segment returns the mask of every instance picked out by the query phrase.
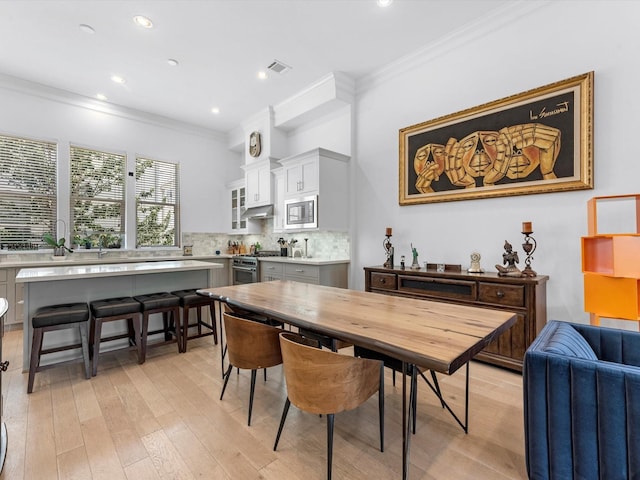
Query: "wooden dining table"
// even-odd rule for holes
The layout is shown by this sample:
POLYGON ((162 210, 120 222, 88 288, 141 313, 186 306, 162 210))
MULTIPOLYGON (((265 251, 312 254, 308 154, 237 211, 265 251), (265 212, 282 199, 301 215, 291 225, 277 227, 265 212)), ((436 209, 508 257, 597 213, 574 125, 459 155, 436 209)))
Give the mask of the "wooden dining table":
MULTIPOLYGON (((467 403, 464 416, 468 416, 468 361, 516 322, 516 314, 511 312, 384 295, 375 293, 280 280, 224 287, 203 289, 198 292, 228 305, 323 335, 348 342, 400 360, 403 364, 403 479, 408 477, 412 398, 407 399, 407 371, 414 377, 418 368, 409 368, 414 366, 449 375, 466 365, 467 369, 467 403)), ((464 428, 466 433, 466 418, 464 428)))

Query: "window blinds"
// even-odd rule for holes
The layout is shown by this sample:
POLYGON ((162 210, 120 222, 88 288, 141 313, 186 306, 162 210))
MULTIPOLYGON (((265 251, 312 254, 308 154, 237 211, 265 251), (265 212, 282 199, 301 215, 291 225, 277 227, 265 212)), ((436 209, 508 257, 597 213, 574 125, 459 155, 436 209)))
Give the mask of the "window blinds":
POLYGON ((86 238, 90 238, 96 246, 101 244, 105 247, 112 247, 120 244, 121 235, 125 232, 123 227, 125 211, 125 177, 126 157, 122 154, 104 152, 71 145, 70 150, 71 196, 70 200, 71 210, 71 222, 73 234, 86 238))
POLYGON ((137 246, 177 246, 179 237, 179 173, 178 164, 142 158, 136 158, 136 205, 137 227, 137 246))
POLYGON ((57 167, 57 147, 55 143, 28 139, 4 135, 0 135, 0 241, 4 248, 15 250, 32 249, 45 244, 42 240, 43 234, 48 233, 62 236, 65 232, 55 232, 56 223, 57 167))

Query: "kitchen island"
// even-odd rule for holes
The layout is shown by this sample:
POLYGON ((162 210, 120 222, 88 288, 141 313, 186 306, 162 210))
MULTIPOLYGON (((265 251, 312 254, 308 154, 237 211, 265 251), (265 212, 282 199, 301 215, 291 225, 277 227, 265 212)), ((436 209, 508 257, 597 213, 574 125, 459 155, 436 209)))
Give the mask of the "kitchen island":
POLYGON ((223 286, 231 284, 230 269, 231 255, 226 254, 216 255, 199 255, 187 256, 175 254, 171 255, 164 251, 157 252, 135 251, 109 251, 100 258, 97 251, 81 250, 65 256, 60 260, 53 260, 50 254, 27 255, 0 253, 0 296, 8 299, 9 309, 5 317, 5 324, 10 330, 18 326, 22 329, 23 319, 23 283, 16 283, 15 279, 20 269, 28 268, 114 264, 148 262, 198 260, 223 264, 224 268, 215 270, 215 278, 212 286, 223 286))
MULTIPOLYGON (((32 331, 30 319, 38 308, 49 305, 77 302, 89 302, 106 298, 130 296, 192 288, 212 287, 215 276, 213 270, 223 268, 223 264, 192 260, 179 260, 175 261, 146 262, 90 265, 76 265, 52 266, 20 269, 15 282, 24 284, 23 365, 23 370, 28 372, 32 331)), ((49 333, 45 339, 45 348, 69 343, 73 341, 70 337, 76 333, 70 330, 64 330, 49 333)), ((79 356, 79 352, 67 351, 50 355, 42 361, 44 365, 49 359, 57 361, 79 356)), ((117 332, 118 325, 105 325, 105 335, 117 332)), ((160 324, 160 317, 149 319, 160 324)))

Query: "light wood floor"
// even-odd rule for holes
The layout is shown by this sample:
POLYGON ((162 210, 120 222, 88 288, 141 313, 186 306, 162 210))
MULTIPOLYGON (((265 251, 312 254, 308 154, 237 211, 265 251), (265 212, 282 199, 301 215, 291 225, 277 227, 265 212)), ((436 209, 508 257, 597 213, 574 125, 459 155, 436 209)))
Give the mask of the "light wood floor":
MULTIPOLYGON (((138 366, 134 352, 119 352, 102 357, 98 375, 86 381, 80 365, 54 368, 37 374, 33 394, 26 395, 27 373, 21 373, 22 331, 5 332, 3 347, 4 359, 12 362, 3 377, 4 415, 9 437, 8 453, 1 479, 65 479, 145 480, 150 479, 294 479, 309 480, 326 478, 326 419, 291 409, 276 453, 272 448, 286 394, 280 366, 269 370, 267 383, 258 377, 251 428, 246 425, 250 372, 233 373, 223 400, 218 400, 222 386, 219 349, 209 337, 190 341, 187 353, 178 355, 175 345, 150 349, 146 363, 138 366)), ((435 396, 421 380, 419 385, 417 434, 412 437, 410 479, 447 479, 501 480, 525 478, 521 375, 473 361, 470 382, 470 430, 468 436, 440 406, 435 396)), ((335 479, 396 479, 401 477, 401 380, 394 388, 389 372, 385 386, 385 453, 379 451, 376 395, 360 408, 336 416, 333 470, 335 479)), ((463 413, 464 375, 462 370, 451 377, 439 376, 446 397, 458 412, 463 413)))

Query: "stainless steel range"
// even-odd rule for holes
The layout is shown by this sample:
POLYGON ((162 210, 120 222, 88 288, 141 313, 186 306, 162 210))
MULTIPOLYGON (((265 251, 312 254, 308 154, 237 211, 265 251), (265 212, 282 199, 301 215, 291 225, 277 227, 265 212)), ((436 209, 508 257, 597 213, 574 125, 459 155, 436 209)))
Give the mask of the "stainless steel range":
POLYGON ((237 255, 232 258, 232 273, 233 285, 252 283, 258 282, 260 278, 259 273, 259 257, 267 257, 280 256, 280 251, 272 251, 262 250, 255 254, 237 255))

